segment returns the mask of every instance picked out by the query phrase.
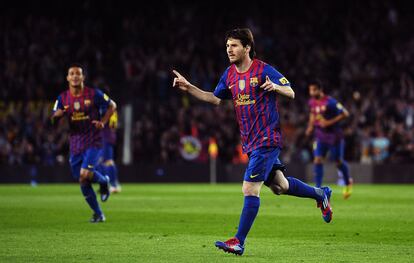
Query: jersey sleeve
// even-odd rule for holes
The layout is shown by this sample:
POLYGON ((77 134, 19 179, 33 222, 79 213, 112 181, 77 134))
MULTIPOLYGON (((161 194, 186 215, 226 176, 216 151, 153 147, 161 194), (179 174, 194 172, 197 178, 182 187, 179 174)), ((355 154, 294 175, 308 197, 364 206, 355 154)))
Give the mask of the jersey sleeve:
POLYGON ((223 74, 220 79, 220 80, 215 89, 213 93, 214 95, 215 96, 221 99, 231 99, 232 97, 231 93, 227 87, 226 80, 227 82, 227 78, 229 67, 223 74))
POLYGON ((267 75, 269 77, 272 82, 278 85, 282 86, 286 86, 290 87, 290 83, 287 79, 286 77, 285 77, 278 71, 273 67, 267 64, 266 64, 263 71, 262 76, 263 83, 265 80, 267 75))
POLYGON ((335 99, 333 98, 331 98, 328 104, 328 106, 332 111, 336 113, 336 115, 342 114, 344 112, 344 108, 342 104, 335 99))
POLYGON ((53 113, 57 111, 58 109, 63 110, 64 110, 64 106, 63 105, 61 96, 58 96, 58 97, 55 102, 52 110, 53 113))
POLYGON ((109 105, 111 100, 108 95, 107 95, 100 90, 99 89, 95 89, 94 103, 98 108, 103 109, 107 109, 109 105))

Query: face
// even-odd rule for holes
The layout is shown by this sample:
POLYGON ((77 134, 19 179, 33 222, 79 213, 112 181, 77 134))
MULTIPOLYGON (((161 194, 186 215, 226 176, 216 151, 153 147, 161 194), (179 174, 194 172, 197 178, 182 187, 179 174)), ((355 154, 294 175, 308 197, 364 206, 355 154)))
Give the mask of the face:
POLYGON ((314 98, 320 98, 321 96, 321 90, 317 87, 319 86, 313 85, 309 85, 309 95, 314 98))
POLYGON ((68 69, 67 81, 68 81, 70 86, 75 87, 81 87, 83 83, 84 79, 82 68, 78 67, 72 67, 68 69))
POLYGON ((250 47, 249 46, 243 47, 243 46, 240 40, 238 39, 229 38, 227 41, 226 45, 226 49, 230 63, 233 64, 238 64, 249 56, 250 47))

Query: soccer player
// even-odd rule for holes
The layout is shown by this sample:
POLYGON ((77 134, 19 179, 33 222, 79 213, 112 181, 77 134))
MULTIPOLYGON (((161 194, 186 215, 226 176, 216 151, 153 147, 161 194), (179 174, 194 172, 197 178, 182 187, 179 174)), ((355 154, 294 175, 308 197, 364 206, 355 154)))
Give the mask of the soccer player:
POLYGON ((344 146, 345 146, 342 129, 339 122, 349 116, 348 111, 338 101, 324 93, 323 87, 321 81, 316 80, 311 82, 310 82, 308 86, 311 99, 309 100, 310 114, 306 135, 309 136, 314 132, 315 141, 313 145, 314 155, 314 175, 316 187, 321 187, 323 178, 323 159, 330 150, 330 158, 336 161, 338 172, 342 174, 345 184, 343 191, 343 195, 345 199, 349 198, 352 192, 352 183, 353 181, 349 174, 349 169, 347 164, 344 159, 344 146))
POLYGON ((92 182, 98 182, 100 186, 100 191, 101 201, 104 202, 109 198, 109 177, 102 174, 96 170, 97 163, 102 142, 101 128, 102 130, 117 107, 116 104, 108 96, 98 89, 94 89, 84 86, 84 77, 82 65, 74 64, 69 67, 67 77, 69 88, 60 94, 55 102, 51 119, 52 123, 56 124, 59 119, 64 116, 68 119, 70 130, 69 136, 70 146, 70 163, 73 177, 79 181, 82 194, 90 207, 94 212, 90 222, 95 223, 105 221, 105 217, 99 205, 94 191, 92 187, 92 182), (99 113, 99 108, 108 108, 102 118, 99 113))
POLYGON ((277 195, 284 194, 315 199, 322 212, 323 219, 329 223, 332 218, 332 211, 330 205, 331 190, 327 187, 323 188, 312 187, 293 177, 284 177, 284 166, 279 159, 281 148, 281 137, 279 115, 277 103, 278 96, 285 96, 294 99, 294 92, 291 87, 289 81, 271 66, 255 58, 254 41, 251 31, 246 28, 242 29, 235 29, 227 32, 225 37, 227 53, 231 65, 225 70, 214 92, 204 91, 192 84, 188 80, 175 70, 173 72, 176 76, 173 81, 173 85, 203 101, 218 105, 225 99, 232 99, 240 130, 243 147, 243 152, 248 154, 249 158, 248 166, 245 172, 242 190, 244 197, 244 205, 241 213, 238 230, 235 236, 224 242, 216 241, 215 246, 227 252, 239 255, 243 254, 246 237, 257 215, 260 204, 259 194, 263 184, 267 186, 277 195))
POLYGON ((117 193, 121 192, 121 186, 118 179, 118 172, 114 158, 114 150, 116 143, 116 131, 118 123, 118 115, 116 110, 110 117, 108 125, 105 125, 102 131, 103 143, 103 147, 101 151, 101 158, 98 170, 105 174, 109 175, 110 181, 110 193, 117 193))

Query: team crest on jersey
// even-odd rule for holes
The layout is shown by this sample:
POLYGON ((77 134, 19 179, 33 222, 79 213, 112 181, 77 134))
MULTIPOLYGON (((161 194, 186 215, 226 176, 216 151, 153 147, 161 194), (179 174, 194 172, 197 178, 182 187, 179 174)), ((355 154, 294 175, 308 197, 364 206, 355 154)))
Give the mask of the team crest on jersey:
POLYGON ((74 104, 74 108, 75 110, 79 110, 80 109, 80 105, 79 101, 75 101, 74 104))
POLYGON ((239 80, 239 88, 240 90, 244 90, 245 88, 245 80, 239 80))
POLYGON ((250 86, 252 87, 256 87, 258 84, 258 78, 256 77, 252 77, 254 78, 250 78, 250 86))
POLYGON ((87 99, 86 98, 84 102, 85 106, 90 106, 91 102, 91 100, 87 99))

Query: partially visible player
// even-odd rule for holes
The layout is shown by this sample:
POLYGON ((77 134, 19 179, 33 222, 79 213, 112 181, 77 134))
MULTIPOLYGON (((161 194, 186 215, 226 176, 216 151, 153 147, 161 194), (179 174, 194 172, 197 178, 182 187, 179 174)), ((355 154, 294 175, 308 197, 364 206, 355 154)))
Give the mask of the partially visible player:
POLYGON ((277 97, 282 96, 294 99, 294 92, 288 80, 273 67, 255 58, 254 43, 253 35, 249 29, 245 28, 228 31, 225 38, 227 54, 231 65, 225 70, 214 92, 206 92, 192 84, 178 72, 174 70, 175 77, 173 85, 203 101, 218 105, 225 99, 232 100, 240 130, 243 147, 243 152, 248 154, 249 158, 248 166, 245 172, 242 190, 244 195, 244 205, 241 213, 238 230, 235 236, 224 242, 216 241, 215 246, 227 252, 239 255, 244 254, 245 240, 258 213, 260 202, 259 194, 264 183, 277 195, 284 194, 300 197, 309 198, 316 200, 321 211, 324 221, 328 223, 332 220, 332 211, 330 205, 331 190, 327 187, 322 189, 310 186, 295 178, 283 176, 284 166, 278 158, 281 151, 281 131, 277 97))
POLYGON ((116 110, 110 117, 108 125, 105 126, 102 131, 103 141, 103 147, 101 153, 101 158, 98 170, 99 170, 104 174, 108 175, 110 179, 110 193, 121 193, 121 186, 118 179, 118 172, 114 156, 114 150, 116 146, 116 131, 118 124, 118 115, 116 110))
POLYGON ((345 145, 343 132, 340 123, 341 121, 349 116, 348 111, 338 101, 324 93, 323 87, 321 81, 316 80, 309 83, 309 92, 311 99, 309 100, 310 114, 306 135, 311 135, 313 131, 315 139, 313 144, 314 154, 314 175, 316 187, 321 187, 323 179, 323 160, 329 150, 331 159, 335 160, 338 171, 342 174, 345 184, 343 191, 343 195, 345 199, 349 198, 352 192, 352 183, 353 181, 349 174, 349 169, 347 164, 344 159, 344 149, 345 145))
POLYGON ((84 75, 82 66, 78 64, 74 64, 69 67, 67 77, 69 88, 58 96, 53 109, 51 120, 55 125, 59 119, 64 116, 69 120, 70 162, 73 177, 79 181, 82 194, 90 207, 94 212, 90 222, 95 223, 105 221, 105 217, 101 209, 92 186, 92 182, 98 182, 100 186, 101 201, 105 202, 109 197, 109 177, 102 174, 96 169, 100 150, 102 146, 102 138, 101 131, 107 123, 109 118, 116 109, 116 104, 108 96, 98 89, 89 88, 84 86, 84 75), (103 116, 99 113, 101 108, 107 109, 103 116))

